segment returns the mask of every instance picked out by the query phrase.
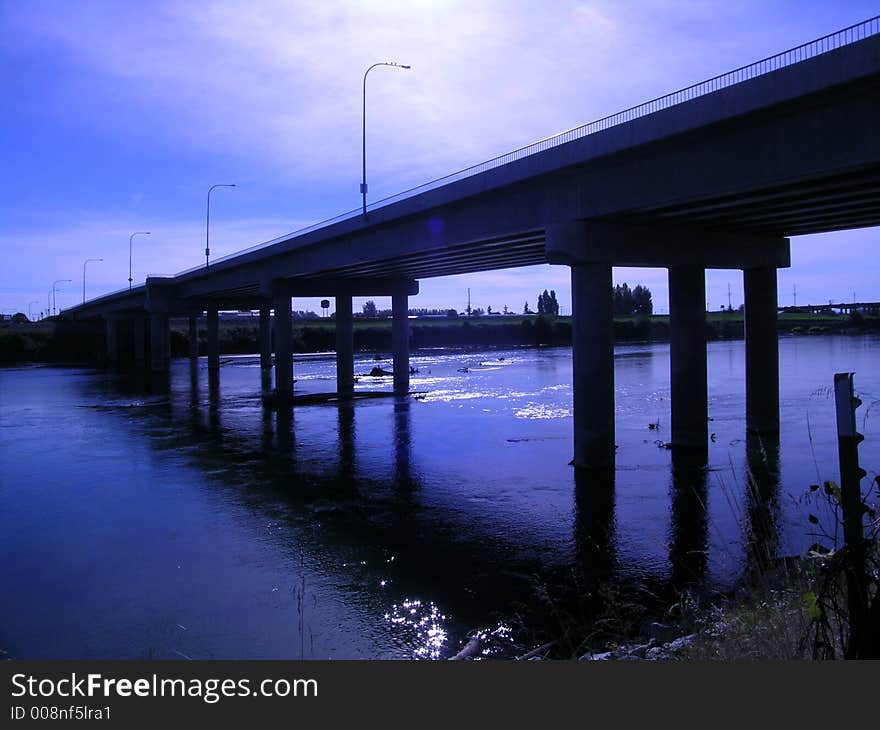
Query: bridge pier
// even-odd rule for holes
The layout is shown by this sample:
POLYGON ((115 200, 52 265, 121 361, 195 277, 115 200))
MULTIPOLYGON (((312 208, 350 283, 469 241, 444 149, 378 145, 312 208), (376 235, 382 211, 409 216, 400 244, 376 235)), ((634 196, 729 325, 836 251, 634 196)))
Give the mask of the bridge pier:
POLYGON ((219 312, 218 305, 212 303, 207 307, 206 318, 207 352, 208 366, 209 374, 218 372, 220 367, 219 362, 219 312))
POLYGON ((275 354, 275 391, 278 396, 287 397, 292 396, 293 388, 292 339, 291 330, 291 298, 288 291, 284 291, 274 294, 274 309, 275 313, 274 324, 275 354))
POLYGON ((708 407, 705 317, 705 268, 697 265, 682 265, 669 268, 670 340, 671 399, 672 443, 675 447, 706 450, 708 446, 708 407))
POLYGON ((198 332, 198 316, 194 315, 188 316, 189 357, 194 360, 198 358, 199 353, 198 332))
POLYGON ((106 335, 106 354, 109 364, 116 366, 119 361, 118 332, 118 320, 113 316, 105 317, 106 335))
POLYGON ((169 368, 170 353, 169 338, 170 334, 169 329, 169 319, 167 314, 156 312, 150 313, 150 333, 151 367, 154 372, 164 372, 169 368))
POLYGON ((746 270, 747 305, 754 319, 747 340, 752 399, 750 422, 778 426, 778 389, 778 357, 775 332, 776 283, 774 269, 790 265, 789 240, 784 238, 713 231, 708 242, 706 230, 676 226, 652 226, 592 221, 570 221, 545 227, 545 249, 549 263, 570 265, 572 274, 573 385, 575 465, 613 464, 614 434, 613 407, 613 364, 611 302, 611 266, 664 267, 669 272, 672 445, 689 452, 686 457, 704 461, 708 454, 708 403, 705 316, 705 268, 746 270))
POLYGON ((354 392, 354 342, 352 296, 347 293, 337 293, 335 297, 336 356, 337 376, 337 392, 339 396, 350 397, 354 392))
POLYGON ((409 381, 410 377, 409 368, 409 330, 408 307, 408 282, 396 282, 392 291, 392 344, 394 392, 399 393, 407 393, 409 389, 409 381))
POLYGON ((145 319, 141 316, 136 316, 133 321, 133 351, 136 368, 143 368, 145 364, 145 319))
POLYGON ((259 313, 259 341, 260 365, 263 372, 270 370, 272 366, 272 334, 271 307, 267 304, 260 306, 259 313))
POLYGON ((746 410, 747 430, 758 433, 771 433, 779 431, 779 380, 777 314, 777 275, 775 267, 749 268, 743 271, 745 302, 746 395, 746 410))
POLYGON ((613 326, 612 269, 608 263, 584 263, 571 265, 572 307, 572 342, 574 446, 574 466, 593 468, 612 468, 615 462, 613 326))

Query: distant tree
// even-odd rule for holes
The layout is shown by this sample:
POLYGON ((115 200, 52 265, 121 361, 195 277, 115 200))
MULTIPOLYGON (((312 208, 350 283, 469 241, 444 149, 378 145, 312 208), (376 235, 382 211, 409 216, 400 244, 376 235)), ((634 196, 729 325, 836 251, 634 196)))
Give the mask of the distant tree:
POLYGON ((364 317, 373 318, 377 318, 377 308, 375 303, 373 300, 369 300, 362 305, 362 310, 364 317))
POLYGON ((613 292, 613 311, 615 315, 626 315, 631 314, 633 305, 632 300, 632 293, 625 281, 622 285, 615 285, 613 292))
POLYGON ((524 303, 523 314, 532 314, 532 311, 530 310, 528 302, 527 301, 524 303))
POLYGON ((475 317, 479 317, 484 315, 486 311, 479 307, 478 307, 471 309, 471 316, 475 317))
POLYGON ((492 314, 492 309, 491 305, 488 305, 487 308, 487 314, 492 314))
POLYGON ((538 296, 537 305, 537 314, 542 315, 549 315, 553 316, 558 315, 559 307, 555 291, 548 292, 546 289, 538 296))
POLYGON ((503 307, 503 314, 506 315, 508 314, 508 306, 505 304, 503 307))
POLYGON ((632 293, 633 314, 651 315, 653 312, 652 293, 648 288, 637 284, 632 293))
POLYGON ((454 309, 449 309, 446 313, 447 318, 452 319, 456 319, 460 316, 459 315, 458 311, 454 309))

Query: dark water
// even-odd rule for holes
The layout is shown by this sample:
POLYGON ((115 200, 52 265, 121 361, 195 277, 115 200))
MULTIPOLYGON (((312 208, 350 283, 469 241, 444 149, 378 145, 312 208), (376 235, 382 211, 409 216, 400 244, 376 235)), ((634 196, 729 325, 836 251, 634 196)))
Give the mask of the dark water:
MULTIPOLYGON (((790 337, 780 341, 782 434, 780 444, 748 442, 744 428, 743 343, 720 342, 709 345, 710 469, 674 469, 670 452, 657 445, 669 436, 668 345, 629 346, 616 348, 618 470, 610 484, 574 472, 571 459, 571 358, 568 349, 417 353, 416 398, 363 400, 353 406, 299 405, 291 416, 263 411, 257 358, 224 359, 218 394, 209 388, 205 363, 173 362, 169 382, 150 385, 115 374, 71 367, 0 370, 0 649, 20 658, 376 658, 449 656, 470 629, 495 626, 520 605, 534 606, 539 586, 562 593, 584 577, 660 587, 692 584, 721 589, 731 586, 750 566, 751 546, 760 540, 776 556, 801 552, 816 539, 806 518, 821 507, 804 501, 810 483, 837 478, 833 401, 828 393, 834 372, 852 370, 866 404, 860 411, 862 465, 873 475, 880 462, 880 428, 873 403, 880 395, 877 337, 790 337), (754 475, 759 496, 747 488, 748 471, 754 475)), ((295 368, 300 393, 334 390, 333 356, 298 357, 295 368)), ((358 389, 389 389, 391 384, 362 377, 358 389)), ((367 372, 375 362, 359 359, 355 372, 367 372)))

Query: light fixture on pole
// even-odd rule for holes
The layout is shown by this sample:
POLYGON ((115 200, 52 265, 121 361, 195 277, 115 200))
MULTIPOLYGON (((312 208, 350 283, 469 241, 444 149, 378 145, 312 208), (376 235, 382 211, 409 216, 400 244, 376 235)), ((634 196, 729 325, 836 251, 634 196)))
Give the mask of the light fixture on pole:
POLYGON ((395 62, 380 62, 372 65, 366 70, 363 79, 363 118, 362 141, 362 182, 360 188, 362 196, 363 214, 366 215, 366 210, 367 204, 366 200, 367 196, 366 163, 366 86, 367 76, 372 69, 378 66, 386 66, 404 69, 411 69, 411 65, 406 65, 395 62))
POLYGON ((129 285, 129 291, 132 287, 132 243, 134 236, 139 235, 152 235, 148 232, 139 231, 134 233, 130 235, 129 260, 129 275, 128 279, 129 285))
POLYGON ((56 303, 56 299, 55 294, 57 290, 57 283, 72 283, 72 280, 56 280, 53 284, 52 291, 52 306, 53 316, 57 315, 56 303))
POLYGON ((211 193, 216 187, 236 187, 236 184, 216 184, 209 188, 207 198, 206 223, 206 245, 205 249, 206 267, 207 269, 209 266, 209 257, 210 253, 209 238, 210 205, 211 193))
POLYGON ((83 266, 83 296, 82 300, 84 304, 86 300, 86 267, 87 263, 92 262, 103 262, 103 259, 99 258, 97 259, 88 259, 84 261, 83 266))

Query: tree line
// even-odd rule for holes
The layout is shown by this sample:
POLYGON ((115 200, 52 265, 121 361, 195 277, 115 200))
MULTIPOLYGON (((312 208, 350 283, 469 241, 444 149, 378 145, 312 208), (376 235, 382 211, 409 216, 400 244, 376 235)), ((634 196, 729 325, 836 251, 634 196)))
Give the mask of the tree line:
MULTIPOLYGON (((631 315, 651 315, 653 311, 652 293, 649 288, 638 284, 633 289, 625 282, 612 288, 613 314, 622 316, 631 315)), ((527 300, 523 306, 523 315, 535 314, 547 316, 559 316, 560 309, 555 290, 545 290, 537 296, 537 312, 532 311, 527 300)), ((391 310, 378 310, 374 302, 370 299, 362 307, 364 317, 369 318, 386 317, 391 315, 391 310)), ((433 315, 444 314, 451 319, 459 316, 457 310, 410 309, 409 314, 429 314, 433 315)), ((469 308, 467 316, 481 316, 486 313, 492 314, 491 306, 484 310, 480 308, 469 308)), ((503 313, 508 314, 506 304, 503 313)))

